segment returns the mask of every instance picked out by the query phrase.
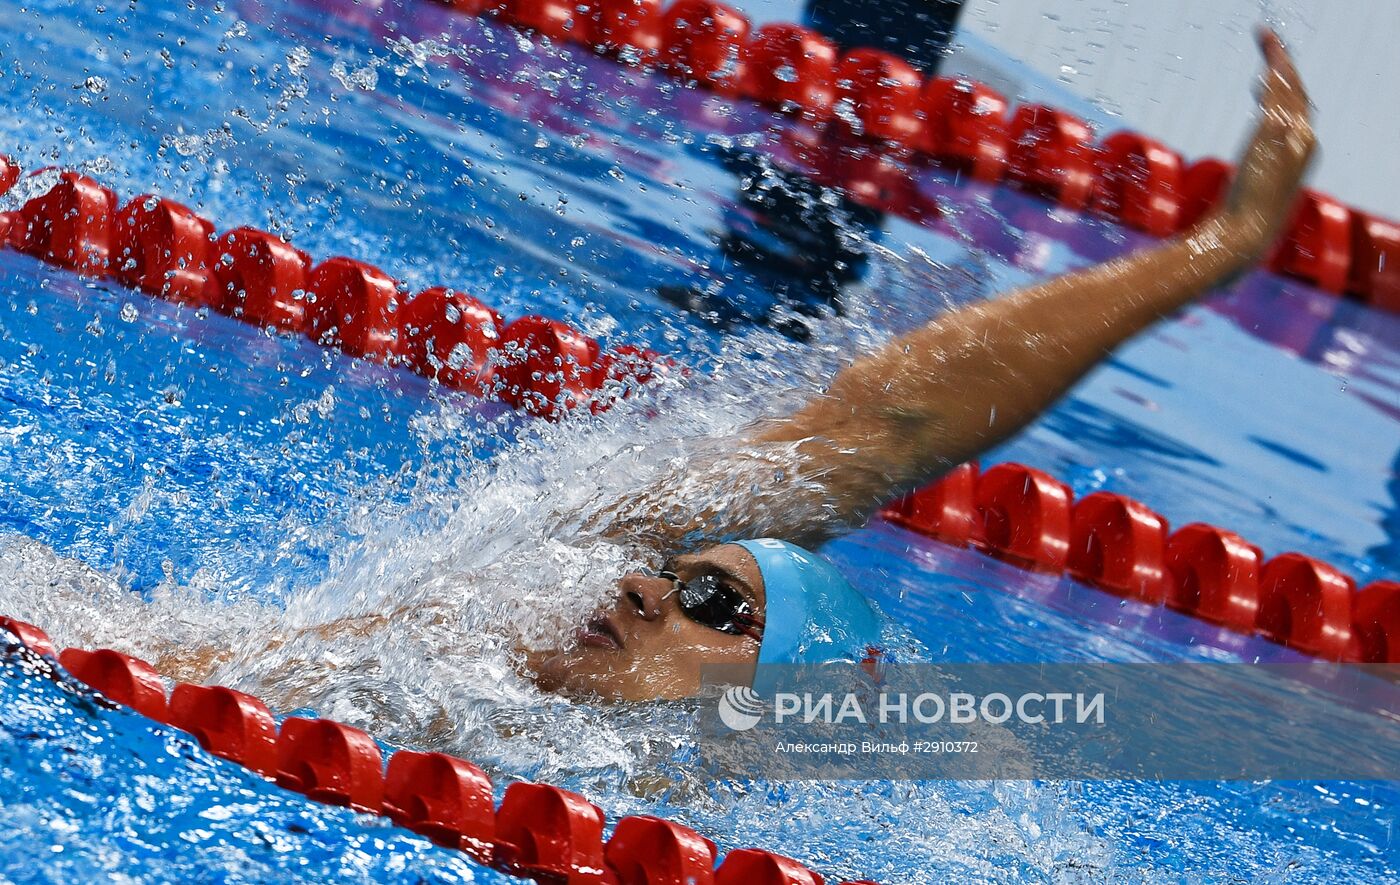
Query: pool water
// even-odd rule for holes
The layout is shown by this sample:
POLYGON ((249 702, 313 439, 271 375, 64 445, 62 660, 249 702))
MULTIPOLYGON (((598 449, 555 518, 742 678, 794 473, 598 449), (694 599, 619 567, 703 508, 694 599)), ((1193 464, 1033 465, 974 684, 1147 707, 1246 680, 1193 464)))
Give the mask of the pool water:
MULTIPOLYGON (((155 660, 190 647, 226 650, 214 678, 267 698, 279 714, 309 710, 363 727, 392 745, 444 749, 482 763, 498 782, 535 777, 582 791, 615 818, 644 811, 686 822, 728 848, 752 845, 796 856, 830 876, 888 882, 1383 881, 1399 876, 1392 842, 1399 791, 1393 783, 708 783, 688 760, 687 705, 605 710, 542 696, 513 672, 501 623, 549 633, 600 595, 628 555, 574 539, 586 513, 687 453, 686 438, 720 439, 750 419, 792 407, 847 355, 948 308, 1134 247, 1140 239, 1102 221, 1062 213, 1033 198, 918 172, 943 217, 928 226, 890 217, 862 238, 869 261, 840 318, 811 323, 808 343, 744 325, 725 330, 676 308, 657 288, 689 286, 753 313, 772 305, 771 280, 717 245, 748 218, 727 153, 789 149, 788 122, 420 2, 230 2, 197 11, 173 1, 77 9, 44 0, 0 5, 1 147, 28 168, 57 163, 84 169, 126 196, 151 191, 185 202, 224 229, 249 223, 280 232, 318 258, 344 253, 376 264, 414 290, 445 283, 477 293, 508 317, 535 311, 570 321, 609 344, 641 343, 705 369, 601 417, 547 425, 437 388, 420 379, 0 252, 0 558, 0 611, 42 625, 62 644, 115 646, 155 660), (397 614, 371 641, 320 638, 305 627, 377 611, 397 614), (277 650, 249 646, 250 635, 286 638, 277 650)), ((1240 532, 1272 553, 1298 549, 1367 580, 1400 576, 1400 320, 1258 273, 1126 345, 1031 428, 985 458, 1037 465, 1085 492, 1104 488, 1140 498, 1176 524, 1205 519, 1240 532)), ((502 877, 378 820, 314 805, 208 756, 172 731, 87 700, 70 685, 12 657, 0 682, 1 873, 8 881, 495 881, 502 877)), ((909 645, 931 661, 1292 660, 1292 652, 875 524, 826 550, 907 632, 909 645)), ((1015 64, 970 44, 951 63, 1015 64)))

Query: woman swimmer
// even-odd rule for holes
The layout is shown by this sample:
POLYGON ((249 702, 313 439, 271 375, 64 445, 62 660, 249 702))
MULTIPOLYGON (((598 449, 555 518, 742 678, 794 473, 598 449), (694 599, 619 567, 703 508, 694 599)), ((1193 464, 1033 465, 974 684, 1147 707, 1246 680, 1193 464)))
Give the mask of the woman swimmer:
POLYGON ((884 502, 936 478, 1022 429, 1115 347, 1133 335, 1255 264, 1282 231, 1315 145, 1307 97, 1291 60, 1275 33, 1263 32, 1260 41, 1267 67, 1260 96, 1260 119, 1240 161, 1232 189, 1223 207, 1164 244, 946 314, 846 367, 818 397, 788 418, 753 427, 726 458, 672 477, 606 513, 600 531, 670 549, 697 549, 672 559, 659 574, 629 573, 619 581, 615 604, 594 614, 567 649, 526 655, 537 684, 548 690, 620 701, 687 697, 698 691, 702 666, 861 660, 880 635, 877 615, 831 564, 807 550, 844 528, 860 525, 884 502), (782 494, 757 498, 742 512, 680 506, 688 489, 730 487, 740 497, 756 481, 782 494), (702 538, 761 537, 701 548, 702 538))

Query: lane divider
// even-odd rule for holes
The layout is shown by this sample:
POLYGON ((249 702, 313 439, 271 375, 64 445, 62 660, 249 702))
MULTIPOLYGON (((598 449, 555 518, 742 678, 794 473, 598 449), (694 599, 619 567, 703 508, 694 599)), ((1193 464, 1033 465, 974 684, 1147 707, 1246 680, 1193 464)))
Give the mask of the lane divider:
MULTIPOLYGON (((1160 238, 1181 231, 1216 205, 1227 191, 1234 168, 1213 157, 1188 164, 1179 153, 1143 134, 1119 130, 1096 143, 1091 125, 1073 114, 1041 104, 1024 104, 1011 111, 1007 99, 989 86, 964 78, 928 77, 895 55, 864 47, 842 54, 830 40, 813 30, 793 23, 771 23, 754 30, 742 12, 713 0, 678 0, 665 7, 661 0, 439 0, 462 14, 482 15, 631 64, 651 68, 726 97, 748 99, 862 144, 864 157, 847 157, 811 170, 821 183, 844 187, 855 201, 921 221, 937 211, 916 198, 911 162, 921 157, 987 183, 1004 182, 1073 210, 1092 212, 1160 238)), ((1400 311, 1400 224, 1348 207, 1324 193, 1305 191, 1267 266, 1335 294, 1347 293, 1384 310, 1400 311)))
MULTIPOLYGON (((111 278, 151 295, 197 307, 206 307, 261 328, 302 335, 351 356, 408 369, 457 390, 495 398, 532 414, 555 418, 581 405, 598 412, 670 364, 651 351, 626 345, 605 352, 599 342, 560 321, 532 314, 507 323, 495 310, 463 291, 433 286, 409 298, 399 283, 376 267, 341 255, 316 263, 308 254, 269 232, 243 226, 216 236, 215 225, 181 204, 155 195, 139 195, 121 207, 114 191, 75 171, 62 171, 56 184, 15 211, 0 213, 0 244, 87 277, 111 278)), ((0 195, 19 181, 19 166, 0 155, 0 195)))
MULTIPOLYGON (((621 818, 606 841, 604 811, 581 795, 546 784, 524 782, 510 783, 496 808, 490 778, 475 764, 446 754, 399 750, 384 760, 378 743, 362 730, 328 719, 286 718, 279 724, 265 704, 256 697, 224 687, 176 683, 167 698, 161 678, 146 661, 112 650, 56 649, 38 626, 0 616, 0 624, 33 652, 47 658, 110 700, 164 724, 188 732, 211 754, 238 764, 316 802, 383 816, 446 847, 465 851, 477 861, 513 875, 549 885, 820 885, 825 878, 791 858, 752 848, 731 849, 722 859, 715 843, 681 824, 642 814, 621 818)), ((875 885, 863 879, 843 885, 875 885)))
POLYGON ((973 462, 959 466, 941 479, 887 506, 879 515, 887 521, 930 538, 958 546, 972 546, 995 557, 1033 571, 1067 575, 1112 594, 1154 606, 1161 605, 1239 633, 1261 636, 1308 655, 1335 661, 1400 664, 1400 581, 1375 581, 1358 591, 1354 580, 1329 564, 1291 551, 1266 560, 1260 549, 1235 533, 1204 523, 1192 523, 1171 532, 1167 520, 1139 501, 1115 493, 1095 492, 1075 501, 1069 486, 1039 470, 1016 463, 1001 463, 983 471, 973 462))

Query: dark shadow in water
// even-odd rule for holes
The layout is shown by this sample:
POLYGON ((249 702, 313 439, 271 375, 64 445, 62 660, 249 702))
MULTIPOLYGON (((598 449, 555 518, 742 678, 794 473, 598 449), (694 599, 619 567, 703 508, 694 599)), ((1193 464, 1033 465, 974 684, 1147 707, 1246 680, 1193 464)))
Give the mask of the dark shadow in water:
POLYGON ((843 313, 842 288, 860 279, 867 269, 869 246, 883 219, 882 213, 856 204, 839 190, 818 183, 801 173, 782 168, 767 156, 751 150, 729 146, 705 146, 737 180, 737 195, 723 215, 724 229, 717 235, 724 271, 704 285, 660 285, 656 293, 665 300, 725 330, 744 325, 768 326, 800 341, 809 337, 809 330, 801 318, 843 313))
POLYGON ((1390 501, 1383 508, 1377 523, 1379 527, 1385 534, 1386 540, 1382 543, 1368 549, 1367 554, 1375 560, 1390 569, 1400 570, 1400 450, 1397 450, 1386 486, 1390 501))
POLYGON ((866 0, 808 0, 804 17, 807 23, 834 41, 842 49, 873 48, 899 55, 927 74, 936 73, 945 56, 962 11, 963 0, 883 0, 877 3, 866 0))

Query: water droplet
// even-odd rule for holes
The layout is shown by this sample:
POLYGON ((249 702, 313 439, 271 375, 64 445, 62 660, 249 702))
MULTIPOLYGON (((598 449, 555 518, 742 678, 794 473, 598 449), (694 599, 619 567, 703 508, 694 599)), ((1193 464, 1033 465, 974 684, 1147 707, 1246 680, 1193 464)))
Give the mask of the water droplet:
POLYGON ((309 65, 311 61, 311 53, 304 47, 298 46, 286 55, 288 71, 293 77, 298 77, 302 75, 309 65))
POLYGON ((193 134, 176 136, 172 141, 173 145, 178 153, 183 156, 192 156, 198 153, 205 143, 203 137, 193 134))
POLYGON ((338 60, 331 66, 331 73, 345 89, 350 90, 373 91, 377 86, 378 77, 376 67, 372 64, 351 70, 343 60, 338 60))

